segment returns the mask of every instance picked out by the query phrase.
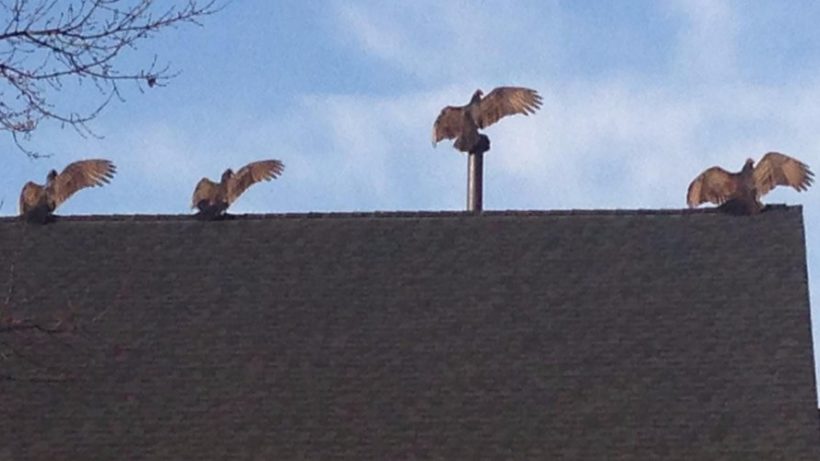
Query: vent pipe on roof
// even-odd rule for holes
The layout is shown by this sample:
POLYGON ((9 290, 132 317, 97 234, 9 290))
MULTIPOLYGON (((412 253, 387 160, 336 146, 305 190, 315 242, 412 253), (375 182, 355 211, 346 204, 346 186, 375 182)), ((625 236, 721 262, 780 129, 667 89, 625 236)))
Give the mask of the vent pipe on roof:
POLYGON ((468 155, 468 180, 467 203, 467 212, 480 213, 483 208, 483 154, 490 150, 490 140, 485 134, 479 134, 479 138, 470 151, 468 155))
POLYGON ((467 201, 467 211, 477 213, 482 212, 483 186, 483 151, 477 151, 468 153, 468 178, 467 201))

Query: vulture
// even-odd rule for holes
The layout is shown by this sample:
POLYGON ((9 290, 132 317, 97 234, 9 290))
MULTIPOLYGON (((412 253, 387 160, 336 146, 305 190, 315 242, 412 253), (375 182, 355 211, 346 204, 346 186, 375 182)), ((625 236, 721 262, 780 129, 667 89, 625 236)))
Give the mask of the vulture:
POLYGON ((25 184, 20 195, 19 207, 20 215, 30 221, 44 223, 49 221, 55 209, 75 193, 83 188, 99 186, 109 183, 117 169, 111 161, 103 159, 88 159, 74 162, 70 164, 59 174, 55 170, 51 170, 47 176, 45 185, 40 185, 30 181, 25 184))
POLYGON ((448 106, 442 109, 435 121, 433 128, 433 146, 444 139, 455 139, 454 147, 462 152, 469 152, 482 153, 489 150, 489 138, 477 131, 492 125, 505 116, 517 114, 529 115, 534 113, 542 105, 542 98, 535 90, 521 87, 497 87, 484 97, 484 93, 480 89, 476 90, 468 104, 464 106, 448 106))
POLYGON ((202 178, 197 184, 193 194, 191 208, 198 208, 200 217, 212 219, 221 216, 234 201, 247 189, 252 185, 263 180, 268 181, 281 175, 284 170, 284 164, 278 160, 264 160, 247 164, 235 173, 230 169, 225 170, 218 184, 206 178, 202 178))
POLYGON ((689 187, 687 194, 687 203, 690 208, 696 207, 702 203, 709 202, 720 205, 721 210, 736 214, 756 214, 763 210, 763 206, 759 199, 778 185, 789 186, 799 191, 807 190, 813 181, 813 173, 805 163, 781 153, 769 152, 755 165, 753 159, 747 159, 741 171, 736 173, 731 173, 717 166, 709 168, 696 177, 689 187))

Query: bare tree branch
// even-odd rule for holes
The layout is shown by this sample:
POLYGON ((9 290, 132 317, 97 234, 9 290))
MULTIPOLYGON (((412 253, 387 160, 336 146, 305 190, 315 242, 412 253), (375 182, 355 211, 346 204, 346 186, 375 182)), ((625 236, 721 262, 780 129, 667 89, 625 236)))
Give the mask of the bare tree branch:
POLYGON ((50 120, 72 128, 83 136, 97 136, 88 125, 115 97, 122 101, 119 84, 125 81, 134 82, 139 90, 165 85, 175 75, 168 64, 158 65, 157 55, 144 68, 124 69, 118 67, 117 58, 125 52, 135 50, 138 42, 151 38, 163 30, 183 24, 201 25, 201 19, 222 9, 212 0, 0 0, 0 18, 5 24, 0 23, 0 130, 9 132, 18 148, 31 157, 40 155, 23 145, 43 121, 50 120), (90 107, 72 109, 54 101, 56 93, 76 91, 88 80, 93 84, 98 98, 90 107))

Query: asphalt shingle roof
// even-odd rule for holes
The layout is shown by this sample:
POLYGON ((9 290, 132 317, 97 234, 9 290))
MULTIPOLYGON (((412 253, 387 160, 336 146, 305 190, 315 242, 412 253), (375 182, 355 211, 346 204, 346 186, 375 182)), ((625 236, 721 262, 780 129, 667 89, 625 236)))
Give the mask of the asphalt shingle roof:
POLYGON ((802 208, 780 206, 758 216, 736 217, 705 211, 623 211, 440 213, 365 213, 246 216, 220 222, 203 222, 180 216, 103 216, 64 218, 48 226, 25 225, 7 217, 0 220, 0 349, 0 459, 686 459, 820 459, 820 436, 813 369, 802 208))

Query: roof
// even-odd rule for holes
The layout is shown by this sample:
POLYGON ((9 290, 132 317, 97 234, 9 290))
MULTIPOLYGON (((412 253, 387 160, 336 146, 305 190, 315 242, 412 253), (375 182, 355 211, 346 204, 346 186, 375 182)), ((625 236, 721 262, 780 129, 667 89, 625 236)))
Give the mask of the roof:
POLYGON ((740 217, 699 210, 442 213, 357 213, 242 216, 219 222, 201 222, 186 216, 68 216, 51 225, 35 226, 0 218, 0 301, 8 305, 0 337, 0 459, 610 459, 820 459, 820 440, 810 330, 802 208, 778 206, 758 216, 740 217))

